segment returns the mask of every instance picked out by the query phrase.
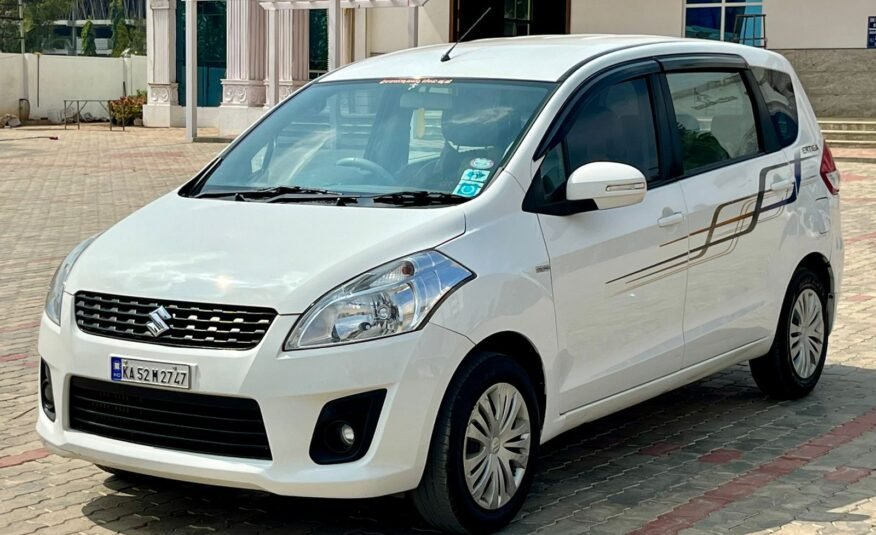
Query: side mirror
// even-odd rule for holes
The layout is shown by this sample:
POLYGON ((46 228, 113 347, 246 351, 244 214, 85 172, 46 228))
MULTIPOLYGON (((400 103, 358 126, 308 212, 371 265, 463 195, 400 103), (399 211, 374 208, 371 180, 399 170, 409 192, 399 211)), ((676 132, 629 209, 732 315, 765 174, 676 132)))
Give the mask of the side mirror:
POLYGON ((643 174, 637 169, 629 165, 613 162, 594 162, 580 167, 575 170, 567 181, 566 190, 567 200, 572 201, 593 200, 599 210, 633 205, 641 202, 644 198, 647 188, 647 183, 643 174))

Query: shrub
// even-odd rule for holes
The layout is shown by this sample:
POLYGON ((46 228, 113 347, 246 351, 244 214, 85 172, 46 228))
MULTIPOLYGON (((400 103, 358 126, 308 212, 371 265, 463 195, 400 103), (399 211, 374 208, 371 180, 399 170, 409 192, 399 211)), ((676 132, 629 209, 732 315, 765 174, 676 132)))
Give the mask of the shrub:
POLYGON ((109 102, 109 110, 113 121, 118 124, 130 124, 136 118, 142 118, 142 112, 143 106, 146 102, 146 94, 139 90, 136 95, 129 96, 114 100, 109 102))

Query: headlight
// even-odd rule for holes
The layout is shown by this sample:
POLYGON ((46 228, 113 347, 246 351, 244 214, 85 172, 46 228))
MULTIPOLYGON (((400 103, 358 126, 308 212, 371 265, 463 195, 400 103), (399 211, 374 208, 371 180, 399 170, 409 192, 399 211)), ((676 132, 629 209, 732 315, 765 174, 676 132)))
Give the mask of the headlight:
POLYGON ((72 250, 57 269, 51 281, 49 291, 47 295, 45 309, 48 318, 60 326, 61 307, 65 283, 68 276, 74 264, 85 249, 96 239, 97 234, 83 241, 72 250))
POLYGON ((436 251, 424 251, 389 263, 374 269, 342 285, 319 299, 298 321, 286 340, 284 351, 348 343, 390 336, 416 330, 423 324, 440 301, 452 290, 472 277, 473 273, 451 259, 436 251))

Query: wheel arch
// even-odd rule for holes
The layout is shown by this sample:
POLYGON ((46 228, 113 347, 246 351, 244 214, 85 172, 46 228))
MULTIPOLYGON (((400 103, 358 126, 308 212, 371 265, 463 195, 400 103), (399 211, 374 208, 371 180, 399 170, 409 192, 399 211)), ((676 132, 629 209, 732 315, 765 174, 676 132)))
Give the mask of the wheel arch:
POLYGON ((493 351, 501 353, 515 360, 525 369, 532 380, 538 398, 539 406, 540 426, 544 426, 546 411, 546 383, 544 367, 544 363, 534 344, 525 336, 515 331, 503 331, 489 336, 477 344, 471 351, 470 355, 477 351, 493 351))
POLYGON ((795 272, 802 268, 807 268, 815 273, 828 290, 827 317, 827 329, 828 335, 831 331, 833 326, 836 307, 836 297, 834 272, 829 259, 819 252, 813 252, 804 257, 795 268, 795 272))
MULTIPOLYGON (((538 398, 540 426, 544 427, 547 403, 546 380, 543 359, 529 338, 516 331, 502 331, 491 334, 475 344, 458 365, 452 376, 448 386, 456 380, 461 370, 465 368, 466 364, 479 353, 488 352, 500 353, 514 360, 523 367, 532 380, 538 398)), ((442 405, 447 395, 446 389, 442 401, 442 405)))

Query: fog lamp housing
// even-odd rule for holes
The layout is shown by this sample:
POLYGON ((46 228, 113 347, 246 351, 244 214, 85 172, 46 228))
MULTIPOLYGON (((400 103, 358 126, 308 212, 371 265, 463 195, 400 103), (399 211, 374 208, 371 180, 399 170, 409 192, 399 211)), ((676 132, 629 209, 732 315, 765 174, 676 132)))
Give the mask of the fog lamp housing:
POLYGON ((382 389, 354 395, 330 401, 323 408, 318 418, 313 434, 310 447, 310 457, 316 463, 322 465, 346 463, 361 459, 369 450, 386 396, 386 390, 382 389))
POLYGON ((41 359, 40 366, 40 383, 39 394, 41 406, 43 411, 50 421, 54 422, 56 417, 53 387, 50 368, 46 362, 41 359))

